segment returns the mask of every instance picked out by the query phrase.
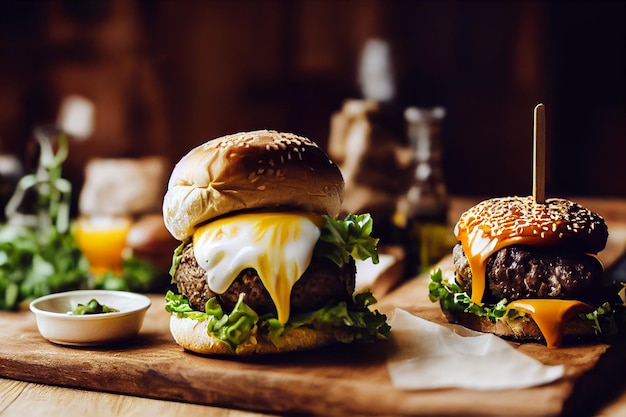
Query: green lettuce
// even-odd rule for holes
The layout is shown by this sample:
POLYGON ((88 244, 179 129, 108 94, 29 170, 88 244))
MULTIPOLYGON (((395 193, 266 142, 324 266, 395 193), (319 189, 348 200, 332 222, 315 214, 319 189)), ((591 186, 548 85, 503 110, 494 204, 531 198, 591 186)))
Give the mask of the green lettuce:
POLYGON ((591 313, 584 314, 584 317, 591 322, 592 327, 597 335, 613 335, 618 333, 623 325, 625 319, 623 310, 620 311, 609 302, 605 302, 591 313))
POLYGON ((351 257, 357 260, 366 260, 371 258, 373 263, 377 264, 379 260, 376 249, 379 239, 371 237, 373 226, 373 220, 370 214, 363 214, 357 215, 351 214, 342 219, 334 219, 330 216, 324 215, 324 223, 321 228, 321 235, 318 243, 315 249, 314 256, 325 257, 331 260, 341 267, 349 262, 351 257))
MULTIPOLYGON (((432 302, 440 302, 443 309, 451 311, 464 312, 487 317, 494 323, 498 320, 512 321, 515 320, 525 319, 525 313, 509 308, 506 297, 495 304, 478 304, 473 302, 470 297, 459 285, 455 280, 449 280, 444 278, 441 269, 431 271, 429 286, 428 285, 429 297, 432 302)), ((579 313, 580 317, 589 320, 592 327, 597 335, 614 335, 618 330, 618 325, 616 322, 616 308, 609 303, 607 301, 591 313, 579 313)))
POLYGON ((166 297, 165 310, 180 317, 207 322, 207 333, 225 343, 235 352, 236 347, 256 334, 261 329, 267 332, 270 339, 276 346, 280 346, 280 337, 293 328, 307 326, 334 333, 338 341, 347 343, 352 342, 368 342, 378 339, 384 339, 389 335, 390 327, 386 321, 386 316, 368 308, 377 301, 369 291, 353 295, 353 303, 342 302, 328 305, 313 312, 296 315, 286 324, 280 323, 275 317, 268 315, 259 317, 255 311, 244 303, 244 294, 240 294, 237 304, 230 313, 224 312, 217 299, 213 297, 206 303, 205 312, 200 312, 193 309, 186 297, 168 290, 166 297))
POLYGON ((215 297, 208 300, 205 307, 205 312, 194 311, 189 302, 184 296, 176 294, 169 290, 166 295, 166 303, 165 308, 168 312, 177 314, 178 317, 190 318, 194 320, 203 321, 207 321, 207 333, 212 336, 224 342, 234 351, 236 347, 246 341, 252 335, 256 332, 256 325, 259 318, 256 312, 243 302, 244 294, 240 294, 238 301, 229 315, 225 313, 215 297))
POLYGON ((192 239, 188 239, 180 243, 174 251, 172 260, 172 264, 169 271, 170 275, 172 278, 172 283, 174 282, 173 279, 174 276, 183 256, 184 249, 187 245, 191 243, 192 239))
POLYGON ((378 339, 385 339, 389 334, 391 329, 387 322, 387 317, 376 310, 370 310, 370 306, 376 303, 376 299, 370 291, 364 291, 353 295, 351 304, 344 301, 335 304, 331 303, 315 311, 295 315, 284 325, 275 318, 270 317, 266 319, 266 325, 271 339, 275 345, 279 345, 280 336, 291 329, 305 326, 320 330, 332 331, 336 329, 335 336, 340 342, 348 343, 355 342, 368 342, 378 339))

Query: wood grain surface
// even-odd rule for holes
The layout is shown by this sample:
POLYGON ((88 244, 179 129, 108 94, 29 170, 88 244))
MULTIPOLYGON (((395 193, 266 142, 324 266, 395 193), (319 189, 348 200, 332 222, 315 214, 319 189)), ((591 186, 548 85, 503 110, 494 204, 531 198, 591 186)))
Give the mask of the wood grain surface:
POLYGON ((172 401, 156 400, 133 396, 112 394, 41 384, 36 384, 8 379, 0 379, 0 414, 4 417, 35 417, 39 416, 54 417, 82 416, 101 417, 121 416, 126 417, 144 417, 148 415, 162 417, 175 417, 195 415, 209 415, 213 417, 262 417, 271 415, 231 409, 220 408, 172 401))
MULTIPOLYGON (((553 351, 535 343, 519 346, 522 351, 548 364, 566 364, 568 376, 554 383, 524 390, 482 391, 450 389, 427 391, 403 391, 392 386, 387 373, 386 358, 393 346, 392 342, 363 346, 337 346, 315 351, 243 360, 210 358, 187 353, 173 343, 168 328, 168 314, 163 310, 163 298, 156 294, 139 337, 125 343, 99 348, 69 348, 47 342, 37 332, 34 317, 30 312, 0 313, 0 376, 11 379, 140 397, 271 413, 300 413, 320 415, 503 415, 554 416, 570 409, 582 410, 592 404, 601 405, 597 390, 589 389, 602 383, 605 374, 596 375, 595 369, 609 368, 623 373, 624 360, 606 345, 573 346, 553 351)), ((444 322, 440 310, 426 298, 426 277, 420 277, 405 284, 382 299, 378 306, 387 313, 398 307, 434 321, 444 322)))

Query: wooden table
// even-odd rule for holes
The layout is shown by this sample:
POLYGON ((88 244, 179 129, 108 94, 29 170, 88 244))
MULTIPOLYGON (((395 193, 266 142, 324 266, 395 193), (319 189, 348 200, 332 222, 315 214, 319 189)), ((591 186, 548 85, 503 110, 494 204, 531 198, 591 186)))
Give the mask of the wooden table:
MULTIPOLYGON (((38 415, 55 416, 79 415, 102 416, 140 416, 153 414, 158 416, 205 415, 240 417, 275 415, 270 413, 247 411, 238 407, 223 408, 211 405, 192 404, 181 400, 148 399, 151 393, 127 395, 56 386, 51 383, 42 384, 9 378, 0 378, 0 416, 34 416, 38 415)), ((598 212, 606 218, 610 233, 609 244, 601 257, 606 266, 610 266, 626 248, 626 201, 616 200, 576 199, 581 203, 598 212)), ((425 283, 422 276, 385 295, 377 295, 382 309, 397 306, 416 312, 420 315, 437 320, 435 306, 415 300, 413 295, 417 291, 423 291, 425 283)), ((609 399, 604 406, 593 412, 596 417, 614 417, 626 415, 626 390, 622 390, 615 399, 609 399)), ((162 324, 163 311, 159 310, 160 296, 154 296, 156 310, 150 311, 142 332, 149 334, 162 324)), ((452 401, 466 401, 470 403, 472 399, 488 398, 489 393, 456 390, 448 397, 452 401)), ((33 361, 46 368, 46 357, 56 350, 57 346, 51 344, 41 345, 40 356, 33 356, 33 361)), ((457 213, 474 203, 474 199, 454 199, 450 213, 457 213)), ((15 316, 15 326, 25 326, 30 329, 34 322, 33 317, 27 313, 15 316)), ((540 356, 552 354, 539 345, 522 347, 529 353, 540 356)), ((626 380, 625 373, 617 375, 606 375, 602 383, 616 383, 626 380)), ((435 401, 446 401, 446 390, 433 392, 423 398, 431 398, 435 401)), ((40 342, 33 333, 25 332, 23 348, 27 350, 30 342, 40 342)), ((6 334, 11 334, 10 329, 0 327, 0 347, 5 341, 6 334)), ((587 371, 588 364, 579 363, 573 368, 578 372, 587 371)), ((329 377, 336 378, 339 386, 345 369, 329 377)), ((384 385, 385 376, 380 373, 371 377, 380 379, 384 385)), ((159 339, 169 349, 177 349, 163 339, 159 339)), ((0 369, 3 361, 9 360, 0 353, 0 369)), ((558 407, 550 410, 546 415, 554 415, 558 407)), ((521 391, 517 397, 523 401, 525 393, 521 391)), ((77 355, 76 350, 70 349, 68 355, 77 355)), ((561 392, 556 386, 550 395, 561 392)), ((10 370, 11 375, 18 374, 20 370, 10 370)), ((204 359, 193 356, 195 363, 204 359)), ((310 370, 304 366, 300 369, 305 373, 310 370)), ((46 378, 31 375, 31 379, 46 378)), ((227 362, 230 367, 237 367, 231 362, 227 362)), ((356 401, 348 396, 345 401, 356 401)), ((562 352, 566 355, 576 350, 562 352)), ((9 313, 0 313, 5 318, 9 313)), ((490 396, 506 395, 501 393, 490 396)), ((181 351, 180 355, 189 355, 181 351)))

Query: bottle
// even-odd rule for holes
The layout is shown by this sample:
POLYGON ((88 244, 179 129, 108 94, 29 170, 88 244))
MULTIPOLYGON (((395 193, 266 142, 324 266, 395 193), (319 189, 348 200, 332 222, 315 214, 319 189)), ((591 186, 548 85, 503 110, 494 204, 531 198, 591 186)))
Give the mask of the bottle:
POLYGON ((411 157, 412 182, 407 191, 398 201, 394 218, 394 224, 398 228, 405 251, 405 274, 407 279, 428 271, 435 264, 450 253, 455 242, 452 230, 447 221, 448 199, 442 167, 442 122, 445 116, 445 108, 435 107, 431 109, 408 107, 404 114, 411 157))

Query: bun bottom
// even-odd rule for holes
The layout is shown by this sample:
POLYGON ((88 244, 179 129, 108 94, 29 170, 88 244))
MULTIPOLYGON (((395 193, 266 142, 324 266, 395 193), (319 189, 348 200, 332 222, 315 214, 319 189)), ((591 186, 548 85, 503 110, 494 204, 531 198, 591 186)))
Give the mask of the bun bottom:
MULTIPOLYGON (((491 333, 501 337, 519 342, 544 342, 545 339, 538 326, 531 318, 512 321, 498 320, 494 323, 487 317, 460 311, 453 311, 447 310, 442 306, 442 310, 447 320, 451 323, 458 324, 470 329, 485 333, 491 333)), ((575 318, 566 324, 563 336, 564 340, 579 340, 591 338, 595 336, 594 330, 590 323, 579 318, 575 318)))
POLYGON ((281 353, 316 348, 334 343, 336 339, 333 335, 305 327, 301 327, 290 330, 282 336, 280 346, 274 345, 269 338, 257 334, 256 338, 247 341, 237 347, 235 351, 231 350, 229 346, 220 340, 211 336, 207 332, 207 322, 178 317, 173 313, 170 317, 170 331, 176 343, 186 350, 205 355, 219 355, 242 356, 248 355, 281 353))

